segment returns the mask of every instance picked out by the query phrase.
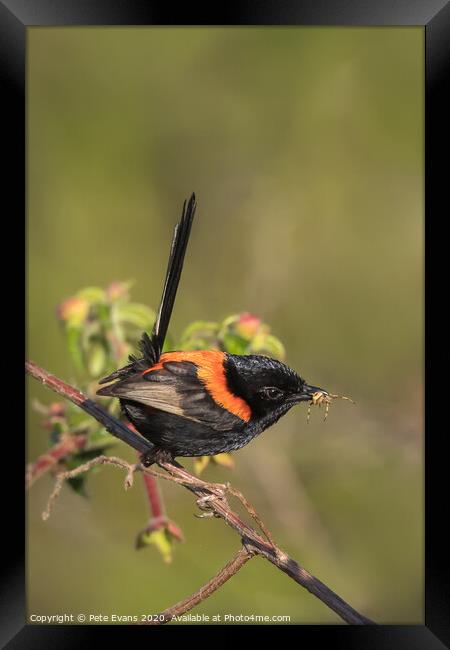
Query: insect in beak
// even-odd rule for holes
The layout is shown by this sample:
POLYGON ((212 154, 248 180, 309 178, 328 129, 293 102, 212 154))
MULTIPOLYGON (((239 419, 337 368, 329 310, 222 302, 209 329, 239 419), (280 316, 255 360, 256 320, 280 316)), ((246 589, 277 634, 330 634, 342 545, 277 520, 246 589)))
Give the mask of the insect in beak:
POLYGON ((341 399, 349 401, 355 404, 355 402, 350 397, 334 394, 329 393, 323 389, 316 387, 308 386, 308 390, 310 401, 308 406, 307 417, 307 423, 309 423, 311 411, 311 406, 322 406, 322 404, 325 404, 325 409, 324 422, 327 418, 329 410, 329 406, 334 399, 341 399))

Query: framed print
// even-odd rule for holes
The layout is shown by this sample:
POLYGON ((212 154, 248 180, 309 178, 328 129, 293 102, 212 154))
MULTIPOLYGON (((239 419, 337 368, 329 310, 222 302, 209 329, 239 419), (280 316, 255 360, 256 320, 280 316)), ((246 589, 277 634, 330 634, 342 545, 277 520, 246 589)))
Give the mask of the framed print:
POLYGON ((396 2, 241 3, 213 14, 192 9, 171 15, 159 2, 59 3, 0 0, 2 62, 8 213, 25 228, 26 435, 16 434, 7 450, 10 494, 23 495, 23 457, 26 464, 25 512, 20 499, 7 500, 8 533, 0 628, 4 647, 76 647, 92 636, 135 631, 147 640, 154 630, 212 626, 296 625, 301 638, 320 639, 346 647, 442 648, 450 640, 442 506, 445 471, 442 436, 431 434, 438 408, 431 408, 430 361, 439 337, 429 338, 428 284, 443 256, 424 253, 435 233, 441 207, 445 74, 448 57, 448 4, 396 2))

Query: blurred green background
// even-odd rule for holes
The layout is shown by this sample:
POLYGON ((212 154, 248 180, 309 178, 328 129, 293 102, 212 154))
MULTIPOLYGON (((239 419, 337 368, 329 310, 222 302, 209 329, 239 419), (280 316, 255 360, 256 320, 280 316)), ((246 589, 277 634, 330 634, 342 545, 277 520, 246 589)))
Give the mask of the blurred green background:
MULTIPOLYGON (((423 29, 411 28, 156 28, 32 28, 28 30, 28 357, 67 380, 75 378, 55 312, 57 304, 83 287, 133 278, 132 300, 158 306, 172 229, 184 199, 195 189, 199 206, 171 328, 176 337, 194 319, 218 320, 243 309, 259 314, 286 345, 288 363, 312 383, 354 398, 358 405, 334 402, 326 424, 317 408, 306 425, 306 406, 297 408, 235 456, 235 471, 209 465, 203 476, 214 481, 230 480, 252 501, 283 548, 359 610, 381 623, 423 623, 423 295, 423 29)), ((176 547, 173 565, 166 566, 152 547, 136 552, 132 541, 148 515, 140 483, 125 494, 122 473, 106 467, 89 479, 89 499, 80 498, 66 487, 47 523, 40 519, 53 481, 47 475, 33 486, 28 497, 28 613, 138 614, 158 612, 197 589, 230 559, 240 541, 221 521, 196 519, 193 498, 173 485, 163 485, 169 515, 183 527, 187 540, 176 547)), ((263 560, 256 559, 194 612, 291 616, 292 623, 334 623, 340 620, 325 606, 263 560)), ((30 407, 28 435, 28 461, 45 451, 48 437, 30 407)), ((29 379, 28 399, 50 403, 56 397, 29 379)), ((133 458, 120 442, 114 453, 133 458)))

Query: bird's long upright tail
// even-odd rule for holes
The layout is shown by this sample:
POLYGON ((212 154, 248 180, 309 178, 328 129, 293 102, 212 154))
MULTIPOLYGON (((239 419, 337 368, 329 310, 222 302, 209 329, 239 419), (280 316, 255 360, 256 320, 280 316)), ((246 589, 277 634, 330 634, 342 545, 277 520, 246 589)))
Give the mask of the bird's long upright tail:
POLYGON ((196 200, 194 192, 188 202, 184 202, 182 215, 180 220, 175 226, 163 290, 156 320, 150 337, 144 332, 140 345, 141 351, 145 359, 152 365, 157 362, 161 354, 172 312, 180 279, 194 215, 196 208, 196 200))

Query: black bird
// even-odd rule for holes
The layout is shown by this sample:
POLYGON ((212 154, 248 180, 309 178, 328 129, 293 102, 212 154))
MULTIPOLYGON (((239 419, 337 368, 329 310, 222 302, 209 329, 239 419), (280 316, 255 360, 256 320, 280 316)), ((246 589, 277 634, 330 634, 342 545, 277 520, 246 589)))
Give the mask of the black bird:
POLYGON ((212 455, 241 448, 274 423, 296 404, 307 401, 315 403, 328 402, 332 396, 321 388, 307 384, 303 378, 282 362, 260 355, 233 355, 217 350, 162 352, 180 278, 196 206, 195 194, 184 204, 182 216, 175 228, 163 291, 158 313, 151 336, 144 332, 140 344, 141 357, 130 356, 130 363, 101 380, 100 384, 114 382, 96 392, 101 396, 111 396, 119 398, 123 411, 136 430, 155 446, 154 458, 161 454, 168 458, 212 455))

